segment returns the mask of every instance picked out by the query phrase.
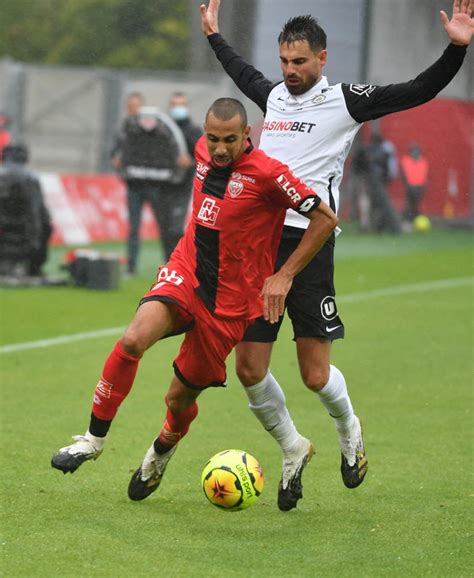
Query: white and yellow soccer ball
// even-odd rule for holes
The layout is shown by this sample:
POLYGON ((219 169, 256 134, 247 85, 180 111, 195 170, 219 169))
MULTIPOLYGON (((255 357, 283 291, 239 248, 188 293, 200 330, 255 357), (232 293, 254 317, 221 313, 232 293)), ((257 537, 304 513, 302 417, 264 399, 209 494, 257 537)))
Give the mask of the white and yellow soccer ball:
POLYGON ((413 221, 413 229, 417 232, 423 233, 428 232, 431 228, 431 222, 429 218, 425 215, 419 214, 413 221))
POLYGON ((250 454, 241 450, 231 449, 222 451, 210 458, 202 472, 201 481, 204 493, 211 504, 228 511, 243 510, 255 503, 262 492, 264 484, 264 478, 262 469, 258 461, 250 454))

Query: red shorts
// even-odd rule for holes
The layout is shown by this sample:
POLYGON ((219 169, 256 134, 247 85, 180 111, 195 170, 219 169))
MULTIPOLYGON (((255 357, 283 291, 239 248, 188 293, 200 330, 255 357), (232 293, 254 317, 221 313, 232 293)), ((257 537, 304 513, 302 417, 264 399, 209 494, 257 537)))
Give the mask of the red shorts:
POLYGON ((188 387, 201 390, 212 386, 217 387, 226 385, 226 369, 225 360, 234 347, 241 341, 246 330, 255 320, 222 318, 214 316, 206 307, 197 294, 186 269, 182 264, 170 261, 167 265, 160 268, 156 282, 141 300, 140 304, 152 300, 178 304, 178 319, 176 330, 173 334, 186 333, 178 354, 173 364, 177 378, 188 387))

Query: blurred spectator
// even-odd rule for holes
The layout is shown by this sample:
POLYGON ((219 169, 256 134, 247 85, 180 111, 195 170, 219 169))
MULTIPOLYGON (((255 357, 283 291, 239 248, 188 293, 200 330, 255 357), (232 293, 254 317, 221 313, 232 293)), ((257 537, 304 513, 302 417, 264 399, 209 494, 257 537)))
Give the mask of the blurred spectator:
POLYGON ((128 275, 136 275, 140 245, 139 231, 144 203, 149 203, 159 228, 165 260, 167 260, 183 232, 182 223, 175 211, 176 197, 175 183, 182 178, 182 172, 190 166, 191 160, 185 149, 185 144, 183 136, 174 122, 154 108, 143 107, 144 99, 140 93, 131 93, 127 99, 127 116, 124 120, 112 152, 112 163, 126 182, 129 220, 128 255, 128 275))
MULTIPOLYGON (((194 149, 197 141, 203 133, 201 126, 193 122, 190 116, 187 96, 182 92, 174 92, 170 98, 169 102, 168 113, 181 130, 186 142, 187 152, 192 160, 194 158, 194 149)), ((182 182, 176 184, 176 205, 175 210, 179 212, 177 215, 177 222, 181 221, 181 226, 184 230, 184 224, 192 190, 193 181, 195 170, 194 160, 184 172, 182 182)))
POLYGON ((0 162, 3 157, 3 151, 8 144, 9 144, 11 140, 10 127, 10 118, 6 115, 0 112, 0 162))
POLYGON ((34 277, 43 277, 42 267, 47 260, 49 239, 52 232, 50 214, 45 204, 40 183, 37 177, 24 166, 28 161, 28 149, 23 145, 7 145, 3 151, 3 163, 0 168, 0 260, 6 269, 11 266, 15 269, 17 265, 24 265, 26 275, 34 277))
POLYGON ((120 170, 122 166, 121 159, 121 149, 124 136, 124 129, 127 119, 137 117, 140 109, 145 103, 143 95, 138 92, 133 92, 128 95, 125 106, 126 110, 126 117, 123 123, 120 131, 116 138, 114 145, 111 152, 111 164, 116 170, 120 170))
POLYGON ((358 221, 361 232, 368 232, 370 229, 370 210, 369 187, 368 176, 369 178, 369 163, 367 146, 359 140, 353 150, 350 168, 350 180, 349 184, 350 204, 350 217, 352 221, 358 221))
POLYGON ((429 163, 418 144, 414 143, 410 146, 408 153, 403 155, 400 162, 400 176, 406 192, 405 206, 403 212, 403 217, 407 225, 411 224, 415 218, 419 215, 419 205, 427 188, 429 176, 429 163))
POLYGON ((397 234, 401 232, 401 225, 400 220, 393 206, 388 193, 387 187, 393 176, 394 172, 394 148, 392 143, 385 141, 379 132, 374 132, 367 150, 368 154, 368 177, 371 206, 371 228, 377 232, 389 232, 397 234))

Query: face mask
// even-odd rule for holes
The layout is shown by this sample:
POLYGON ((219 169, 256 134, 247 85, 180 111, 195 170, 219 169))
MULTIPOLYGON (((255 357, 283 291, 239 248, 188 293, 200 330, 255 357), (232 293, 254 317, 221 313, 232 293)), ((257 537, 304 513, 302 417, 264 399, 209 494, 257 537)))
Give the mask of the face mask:
POLYGON ((170 115, 175 121, 179 121, 187 119, 189 115, 188 110, 185 106, 174 106, 176 107, 171 107, 169 110, 170 115))

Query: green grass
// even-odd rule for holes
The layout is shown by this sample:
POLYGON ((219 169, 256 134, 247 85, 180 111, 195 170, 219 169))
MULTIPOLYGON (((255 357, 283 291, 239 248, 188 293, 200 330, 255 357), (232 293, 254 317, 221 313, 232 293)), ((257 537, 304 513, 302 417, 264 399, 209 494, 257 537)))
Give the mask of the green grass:
MULTIPOLYGON (((318 400, 304 388, 299 377, 289 325, 285 324, 274 352, 272 370, 285 389, 288 406, 300 431, 316 442, 317 454, 304 475, 304 498, 296 510, 282 514, 275 504, 280 471, 280 450, 247 409, 246 397, 233 372, 233 357, 228 362, 229 388, 205 392, 200 399, 200 414, 169 466, 161 489, 146 501, 134 504, 125 497, 128 481, 162 422, 164 394, 172 374, 171 363, 181 339, 167 339, 148 352, 141 365, 135 386, 113 425, 106 450, 97 462, 87 463, 73 475, 63 476, 48 465, 53 452, 87 427, 92 393, 106 356, 117 338, 112 336, 0 355, 2 388, 2 575, 9 577, 256 577, 472 577, 472 451, 473 299, 472 284, 374 297, 369 294, 355 303, 343 298, 349 294, 473 275, 472 237, 469 233, 435 230, 426 235, 388 236, 359 236, 348 227, 338 241, 336 271, 340 313, 346 325, 346 340, 334 343, 333 361, 344 372, 356 410, 362 418, 370 467, 366 482, 355 491, 346 490, 340 479, 338 444, 333 425, 318 400), (200 487, 200 473, 210 455, 232 446, 245 449, 260 459, 266 478, 264 493, 255 506, 243 512, 225 513, 208 504, 200 487)), ((126 325, 150 282, 159 256, 155 243, 144 245, 140 278, 122 283, 118 291, 98 292, 69 287, 1 290, 2 345, 126 325)), ((48 270, 55 274, 62 249, 53 250, 48 270)))

